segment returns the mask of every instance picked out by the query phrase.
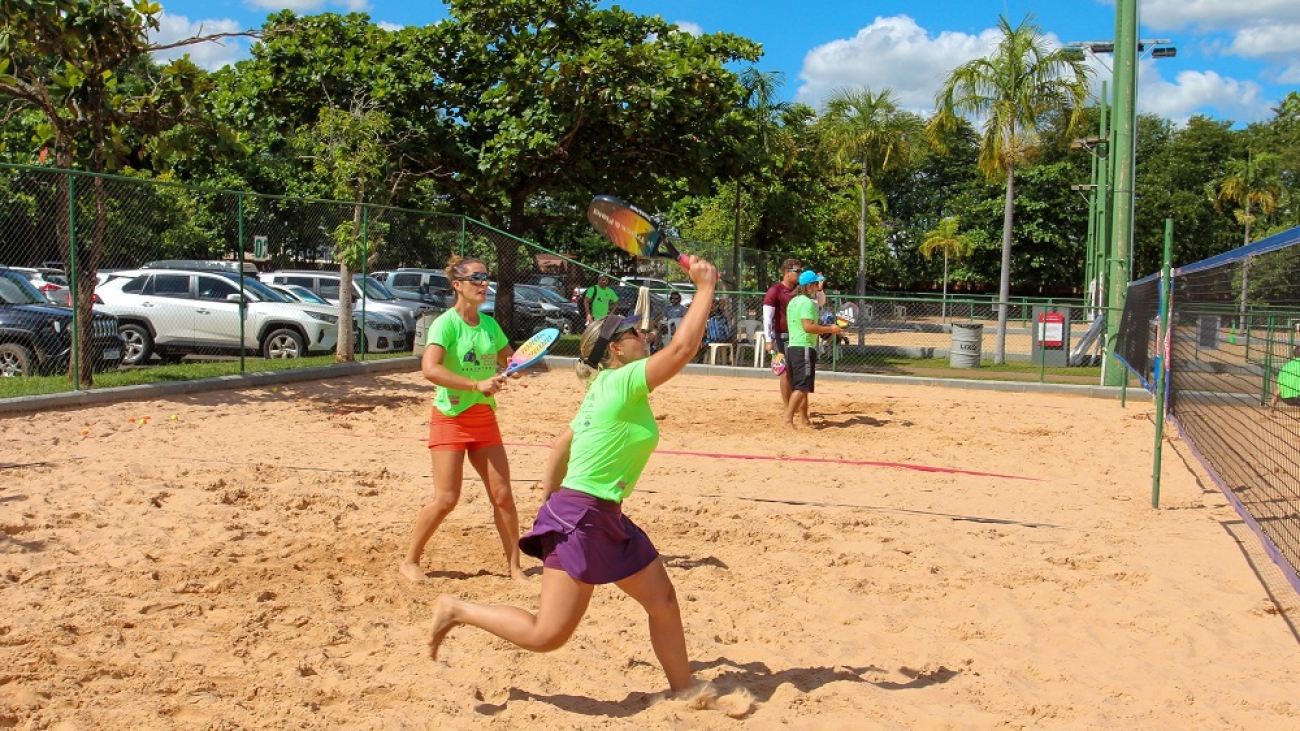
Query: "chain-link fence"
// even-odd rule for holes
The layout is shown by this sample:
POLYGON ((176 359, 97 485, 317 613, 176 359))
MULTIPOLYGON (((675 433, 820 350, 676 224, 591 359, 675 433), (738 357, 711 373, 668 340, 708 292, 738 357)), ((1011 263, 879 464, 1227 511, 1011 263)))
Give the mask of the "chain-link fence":
MULTIPOLYGON (((64 311, 54 340, 29 329, 8 329, 0 349, 0 373, 70 375, 66 387, 82 388, 98 380, 97 374, 198 363, 228 363, 232 372, 328 362, 346 355, 348 338, 355 360, 409 354, 422 334, 422 324, 454 301, 443 269, 452 253, 483 259, 496 281, 484 306, 517 341, 546 326, 574 335, 586 324, 580 294, 601 272, 636 272, 638 278, 615 279, 622 310, 631 310, 640 284, 651 287, 651 315, 665 322, 672 291, 689 302, 692 290, 683 271, 665 260, 628 261, 611 246, 608 260, 580 261, 462 216, 405 209, 197 188, 162 181, 7 165, 0 166, 0 265, 9 284, 4 301, 83 305, 77 318, 64 311), (343 299, 353 302, 351 331, 340 331, 343 299), (340 286, 342 262, 354 279, 351 289, 340 286)), ((831 293, 822 316, 848 320, 843 336, 821 338, 823 370, 969 377, 990 364, 997 313, 991 298, 872 294, 863 298, 831 293)), ((681 242, 681 248, 712 260, 724 276, 709 340, 698 359, 753 367, 766 365, 766 347, 760 341, 763 295, 789 255, 705 242, 681 242)), ((1011 303, 1005 349, 1009 369, 995 378, 1095 383, 1095 353, 1071 356, 1093 324, 1076 302, 1017 300, 1011 303)), ((554 353, 576 355, 576 338, 561 340, 554 353)))

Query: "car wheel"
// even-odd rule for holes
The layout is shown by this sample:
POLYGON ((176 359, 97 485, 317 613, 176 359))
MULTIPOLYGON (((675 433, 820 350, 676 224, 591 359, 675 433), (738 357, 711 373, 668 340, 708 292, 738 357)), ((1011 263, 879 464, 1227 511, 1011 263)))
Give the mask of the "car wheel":
POLYGON ((146 364, 153 352, 153 339, 148 329, 142 325, 131 323, 120 325, 119 331, 124 343, 122 364, 131 366, 146 364))
POLYGON ((31 375, 34 357, 31 351, 24 346, 14 343, 2 343, 0 347, 0 377, 15 377, 31 375))
POLYGON ((263 357, 270 359, 275 358, 296 358, 305 355, 306 347, 303 338, 297 332, 286 328, 282 328, 273 331, 268 335, 263 344, 262 351, 263 357))

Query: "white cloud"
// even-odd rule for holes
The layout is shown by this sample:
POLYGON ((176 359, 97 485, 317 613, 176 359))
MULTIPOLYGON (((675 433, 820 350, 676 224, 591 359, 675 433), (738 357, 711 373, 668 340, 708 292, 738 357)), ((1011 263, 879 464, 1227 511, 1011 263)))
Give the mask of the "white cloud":
POLYGON ((405 26, 385 21, 380 21, 375 24, 385 31, 391 32, 400 30, 407 26, 405 26))
POLYGON ((1164 79, 1159 72, 1158 65, 1147 58, 1139 67, 1139 86, 1137 103, 1139 112, 1152 113, 1181 125, 1186 123, 1191 114, 1212 112, 1216 118, 1232 120, 1239 123, 1249 123, 1267 118, 1271 113, 1269 100, 1264 98, 1264 91, 1260 84, 1221 76, 1213 71, 1181 71, 1172 82, 1164 79))
POLYGON ((994 27, 975 35, 944 31, 933 37, 908 15, 877 17, 872 24, 860 30, 853 38, 833 41, 813 49, 806 55, 799 77, 803 82, 796 93, 796 100, 818 107, 835 89, 842 87, 867 87, 876 92, 889 87, 895 94, 904 108, 923 114, 933 109, 935 96, 953 68, 972 59, 986 55, 996 46, 1000 32, 994 27))
MULTIPOLYGON (((179 58, 188 53, 195 64, 205 69, 212 70, 231 64, 248 56, 249 38, 225 38, 224 39, 170 49, 153 54, 155 61, 168 61, 179 58)), ((210 19, 191 21, 185 16, 164 13, 159 15, 160 29, 150 36, 151 44, 164 45, 195 37, 238 32, 245 30, 237 21, 229 19, 210 19)))
POLYGON ((314 13, 319 11, 327 5, 335 6, 349 12, 362 12, 371 10, 369 0, 247 0, 247 4, 273 11, 288 9, 300 14, 314 13))
POLYGON ((1268 58, 1281 56, 1285 57, 1300 54, 1300 21, 1292 23, 1269 23, 1256 25, 1241 29, 1236 35, 1231 45, 1226 49, 1225 53, 1246 57, 1268 58))
POLYGON ((1175 30, 1185 28, 1196 28, 1203 31, 1232 30, 1254 25, 1262 22, 1270 24, 1293 22, 1300 22, 1300 3, 1295 0, 1253 0, 1247 5, 1238 0, 1142 0, 1140 21, 1143 25, 1156 29, 1175 30))
POLYGON ((693 22, 681 20, 678 20, 673 23, 678 27, 679 31, 684 32, 693 36, 701 36, 704 32, 702 27, 698 24, 693 22))

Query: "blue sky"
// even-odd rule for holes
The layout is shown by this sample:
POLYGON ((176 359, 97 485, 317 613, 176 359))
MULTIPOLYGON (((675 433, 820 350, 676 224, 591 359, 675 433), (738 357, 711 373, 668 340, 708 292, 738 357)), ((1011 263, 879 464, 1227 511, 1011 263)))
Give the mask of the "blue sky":
MULTIPOLYGON (((1114 34, 1114 0, 961 0, 942 2, 888 2, 874 0, 626 0, 617 4, 640 14, 656 14, 690 32, 731 32, 761 43, 765 54, 758 67, 785 74, 785 97, 817 106, 837 87, 858 86, 893 89, 906 107, 924 114, 932 108, 934 95, 951 68, 986 53, 996 41, 997 16, 1006 15, 1014 25, 1031 12, 1046 35, 1058 43, 1111 40, 1114 34)), ((1194 113, 1241 124, 1267 119, 1286 93, 1300 88, 1300 0, 1140 0, 1140 38, 1172 40, 1178 57, 1141 60, 1139 75, 1139 109, 1181 123, 1194 113)), ((401 0, 162 0, 164 11, 160 41, 260 27, 268 14, 285 7, 303 13, 363 11, 384 26, 425 25, 447 17, 444 3, 401 0)), ((248 42, 240 39, 191 48, 192 59, 211 69, 248 57, 248 42)), ((1095 58, 1099 79, 1110 79, 1110 55, 1095 58)))

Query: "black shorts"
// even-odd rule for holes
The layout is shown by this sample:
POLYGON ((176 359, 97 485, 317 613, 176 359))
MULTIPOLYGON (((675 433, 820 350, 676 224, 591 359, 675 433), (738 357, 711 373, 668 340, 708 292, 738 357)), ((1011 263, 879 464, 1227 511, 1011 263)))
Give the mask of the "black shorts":
POLYGON ((791 390, 811 393, 815 392, 815 377, 817 357, 817 352, 816 348, 801 346, 789 346, 787 352, 787 366, 791 381, 791 390))
POLYGON ((1300 406, 1300 396, 1296 396, 1294 397, 1281 397, 1279 400, 1283 403, 1292 406, 1300 406))

